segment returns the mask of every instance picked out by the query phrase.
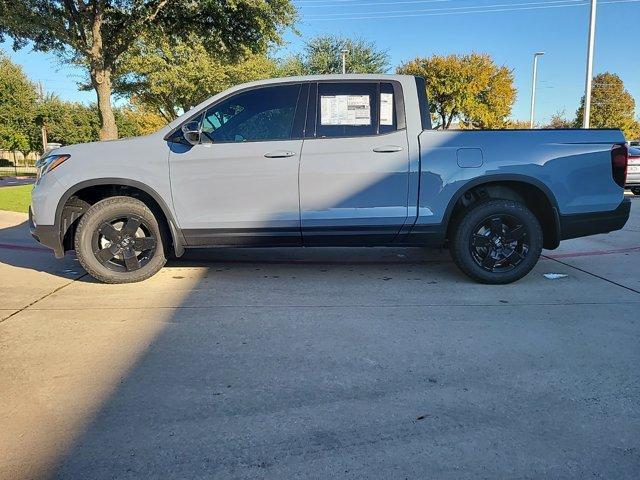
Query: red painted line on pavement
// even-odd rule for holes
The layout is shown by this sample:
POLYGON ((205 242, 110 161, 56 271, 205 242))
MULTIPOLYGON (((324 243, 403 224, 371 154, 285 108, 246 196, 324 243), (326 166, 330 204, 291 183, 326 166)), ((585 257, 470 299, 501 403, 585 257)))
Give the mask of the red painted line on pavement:
POLYGON ((44 252, 51 253, 52 250, 42 247, 8 244, 0 243, 0 249, 18 250, 29 251, 44 252))
POLYGON ((621 253, 627 253, 636 251, 640 251, 640 246, 636 246, 638 247, 633 247, 620 249, 604 250, 581 252, 568 253, 556 254, 546 254, 543 256, 554 259, 575 257, 603 255, 621 253))

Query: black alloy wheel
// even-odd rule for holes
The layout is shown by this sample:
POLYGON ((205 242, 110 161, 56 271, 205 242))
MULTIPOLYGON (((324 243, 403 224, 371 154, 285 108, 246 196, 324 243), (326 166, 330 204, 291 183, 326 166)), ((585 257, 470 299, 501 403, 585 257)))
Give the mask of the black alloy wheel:
POLYGON ((93 252, 97 260, 106 267, 115 272, 135 271, 145 266, 153 258, 158 241, 150 226, 145 223, 144 219, 134 215, 129 215, 108 220, 101 223, 95 231, 92 240, 93 252))
POLYGON ((470 239, 469 246, 472 257, 479 266, 490 272, 507 272, 514 269, 523 262, 529 251, 528 235, 524 224, 512 215, 490 215, 477 224, 470 239))

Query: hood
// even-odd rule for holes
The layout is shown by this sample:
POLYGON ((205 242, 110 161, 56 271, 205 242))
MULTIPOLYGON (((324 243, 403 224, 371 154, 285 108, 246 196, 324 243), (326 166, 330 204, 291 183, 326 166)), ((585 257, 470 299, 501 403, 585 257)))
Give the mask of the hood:
POLYGON ((147 144, 159 142, 158 140, 162 141, 162 132, 164 128, 154 133, 141 136, 118 139, 75 144, 60 147, 47 152, 45 156, 64 154, 68 154, 72 156, 85 155, 105 157, 114 152, 121 152, 129 150, 135 150, 147 144))

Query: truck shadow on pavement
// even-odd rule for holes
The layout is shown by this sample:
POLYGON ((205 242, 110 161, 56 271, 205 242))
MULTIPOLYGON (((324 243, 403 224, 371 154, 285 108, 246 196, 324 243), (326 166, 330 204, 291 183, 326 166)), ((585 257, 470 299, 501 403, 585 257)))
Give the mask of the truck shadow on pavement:
MULTIPOLYGON (((452 276, 460 277, 446 250, 396 247, 374 247, 350 248, 312 247, 307 248, 292 247, 288 248, 220 248, 188 250, 180 259, 169 259, 165 268, 214 267, 252 264, 256 266, 281 265, 347 265, 432 264, 451 263, 452 276)), ((51 250, 38 244, 30 237, 27 220, 17 225, 0 229, 0 262, 11 266, 33 270, 67 278, 75 278, 82 282, 98 283, 93 278, 86 274, 78 262, 74 252, 68 252, 63 259, 56 259, 51 250)))
MULTIPOLYGON (((0 229, 0 263, 19 268, 32 270, 66 278, 76 278, 85 274, 85 272, 77 261, 74 254, 67 254, 64 259, 56 259, 53 255, 53 251, 37 243, 29 233, 28 220, 19 224, 0 229)), ((89 277, 85 275, 81 280, 89 280, 89 277)))

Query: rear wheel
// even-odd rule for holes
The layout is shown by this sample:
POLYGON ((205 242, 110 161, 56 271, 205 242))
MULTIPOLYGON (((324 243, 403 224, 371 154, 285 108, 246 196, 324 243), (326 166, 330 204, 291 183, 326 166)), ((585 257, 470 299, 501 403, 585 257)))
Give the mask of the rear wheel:
POLYGON ((504 284, 513 282, 527 275, 537 262, 541 253, 543 240, 541 227, 535 215, 523 204, 508 200, 493 200, 478 204, 459 217, 454 225, 450 251, 454 261, 463 272, 479 282, 491 284, 504 284))
POLYGON ((78 260, 85 270, 96 279, 105 283, 129 283, 143 280, 157 273, 166 262, 161 232, 156 218, 149 208, 142 202, 134 198, 121 196, 108 198, 93 205, 82 217, 78 225, 75 238, 75 248, 78 260))
POLYGON ((631 188, 632 193, 635 195, 636 195, 640 196, 640 187, 633 187, 635 188, 631 188))

